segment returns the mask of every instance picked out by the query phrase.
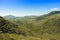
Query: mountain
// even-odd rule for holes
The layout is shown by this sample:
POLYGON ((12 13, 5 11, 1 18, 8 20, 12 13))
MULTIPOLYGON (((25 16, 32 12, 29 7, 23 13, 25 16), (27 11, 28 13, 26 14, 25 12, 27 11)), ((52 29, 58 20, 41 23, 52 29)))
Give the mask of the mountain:
POLYGON ((6 15, 8 16, 3 16, 3 18, 8 19, 14 20, 17 19, 26 20, 31 19, 29 20, 33 20, 38 16, 28 16, 20 17, 16 17, 12 15, 6 15))
MULTIPOLYGON (((1 28, 1 27, 4 27, 6 29, 7 28, 7 29, 13 31, 12 33, 9 31, 7 33, 9 34, 3 34, 5 36, 6 35, 6 37, 4 38, 4 40, 5 40, 5 38, 8 40, 11 39, 11 40, 22 40, 22 39, 25 40, 26 39, 26 40, 60 40, 60 11, 53 11, 48 13, 48 14, 45 14, 46 15, 38 16, 38 17, 35 17, 35 16, 25 16, 25 17, 22 17, 22 19, 19 18, 16 18, 16 20, 15 21, 13 21, 12 20, 10 21, 10 20, 7 20, 3 18, 1 16, 0 19, 1 20, 0 23, 2 23, 2 24, 0 24, 0 26, 2 26, 0 27, 1 28), (4 26, 5 24, 8 24, 6 26, 4 26), (3 21, 4 19, 5 21, 3 21), (4 25, 1 25, 4 24, 4 25), (31 19, 31 18, 33 18, 31 19), (33 20, 33 19, 35 19, 33 20), (12 35, 10 36, 10 35, 12 35), (24 20, 23 19, 24 19, 24 20), (9 29, 8 29, 9 28, 9 29), (12 34, 13 33, 13 34, 12 34), (7 38, 8 37, 8 38, 7 38), (12 38, 11 38, 12 37, 12 38)), ((2 28, 2 30, 5 30, 2 28)), ((3 35, 1 34, 0 36, 3 35)), ((6 31, 5 31, 6 32, 6 31)))
POLYGON ((13 23, 8 21, 9 20, 6 20, 2 17, 0 15, 0 31, 3 33, 12 33, 21 34, 25 32, 23 32, 19 30, 18 31, 18 26, 17 25, 13 23))
POLYGON ((10 20, 17 18, 15 16, 11 15, 6 15, 8 16, 3 16, 3 18, 8 19, 12 19, 10 20))
MULTIPOLYGON (((37 22, 40 22, 41 23, 40 26, 42 26, 43 28, 50 29, 50 33, 53 30, 52 34, 54 32, 60 33, 60 25, 59 24, 60 24, 60 11, 53 11, 47 14, 47 15, 43 15, 42 17, 44 17, 37 22), (51 28, 51 29, 50 28, 51 28), (55 28, 55 29, 54 29, 55 28)), ((49 30, 47 32, 49 32, 49 30)), ((44 31, 46 31, 44 30, 44 31)))
POLYGON ((2 17, 5 18, 5 19, 18 25, 20 25, 26 23, 26 21, 31 21, 35 20, 38 16, 28 16, 20 17, 16 17, 12 15, 10 15, 2 17))
MULTIPOLYGON (((11 32, 14 25, 14 24, 6 20, 2 17, 0 15, 0 31, 1 31, 5 33, 11 32)), ((15 26, 16 28, 16 25, 15 26)))
POLYGON ((36 20, 46 19, 48 16, 56 15, 59 14, 60 16, 60 11, 52 11, 47 14, 37 17, 36 20))

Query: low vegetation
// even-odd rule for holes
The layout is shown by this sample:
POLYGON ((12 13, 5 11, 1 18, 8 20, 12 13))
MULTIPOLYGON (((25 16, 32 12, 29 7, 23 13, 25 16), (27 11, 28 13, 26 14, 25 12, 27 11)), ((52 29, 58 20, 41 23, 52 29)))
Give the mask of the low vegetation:
POLYGON ((27 17, 29 16, 23 17, 18 18, 20 17, 14 17, 14 19, 10 19, 13 17, 9 18, 11 17, 8 18, 4 17, 0 17, 0 40, 60 40, 60 11, 53 11, 45 15, 39 16, 31 16, 27 17))

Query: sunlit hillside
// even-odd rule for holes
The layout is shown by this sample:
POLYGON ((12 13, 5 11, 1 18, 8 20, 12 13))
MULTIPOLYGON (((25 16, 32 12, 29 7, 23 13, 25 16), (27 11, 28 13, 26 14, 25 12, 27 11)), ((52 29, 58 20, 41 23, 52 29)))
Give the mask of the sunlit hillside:
POLYGON ((13 18, 13 16, 10 18, 10 15, 9 18, 6 18, 6 16, 5 17, 2 17, 0 16, 0 40, 60 40, 60 11, 53 11, 49 13, 41 16, 30 16, 29 18, 27 15, 26 17, 15 17, 13 18), (25 18, 27 19, 25 20, 25 18), (12 18, 13 18, 13 19, 12 18), (14 19, 15 18, 15 19, 14 19))

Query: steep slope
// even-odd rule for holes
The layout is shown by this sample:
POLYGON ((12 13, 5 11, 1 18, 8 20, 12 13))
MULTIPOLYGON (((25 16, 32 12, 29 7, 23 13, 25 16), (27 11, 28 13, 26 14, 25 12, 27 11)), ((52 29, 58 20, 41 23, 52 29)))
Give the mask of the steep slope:
POLYGON ((40 20, 45 19, 49 16, 60 14, 60 11, 52 11, 47 14, 37 17, 36 20, 40 20))
POLYGON ((0 16, 0 31, 7 33, 8 32, 12 32, 12 29, 16 27, 16 25, 6 20, 0 16))
POLYGON ((44 31, 42 32, 49 33, 55 33, 53 34, 58 33, 60 33, 60 11, 53 11, 49 13, 45 16, 46 17, 42 16, 43 18, 42 19, 38 18, 41 19, 37 22, 40 23, 40 27, 44 29, 40 29, 44 31))
POLYGON ((31 40, 29 39, 34 40, 41 40, 38 38, 33 37, 31 36, 27 36, 26 38, 25 32, 23 32, 19 30, 18 31, 18 26, 15 24, 6 20, 2 17, 0 15, 0 40, 31 40), (18 36, 18 34, 19 34, 19 35, 18 36))
POLYGON ((18 31, 18 26, 15 24, 6 20, 0 16, 0 31, 3 33, 13 33, 18 34, 22 34, 22 35, 26 33, 24 32, 23 32, 19 30, 18 31))
POLYGON ((26 33, 28 33, 32 36, 36 37, 40 37, 41 39, 42 40, 60 40, 60 11, 53 11, 47 14, 45 15, 47 16, 43 16, 39 18, 39 20, 36 19, 36 21, 28 21, 30 20, 26 21, 26 24, 22 24, 23 28, 23 29, 20 29, 28 32, 26 33), (27 29, 24 29, 25 27, 27 29))
MULTIPOLYGON (((40 39, 38 40, 60 40, 60 11, 53 11, 47 14, 36 18, 36 20, 29 20, 31 19, 23 21, 19 19, 18 21, 16 18, 15 22, 17 22, 14 24, 20 24, 18 26, 18 30, 19 30, 26 33, 25 36, 26 34, 25 38, 26 36, 29 37, 27 36, 33 37, 35 37, 33 38, 36 40, 40 39), (35 39, 35 38, 37 38, 39 39, 37 39, 35 39)), ((31 38, 32 40, 34 39, 31 38)), ((18 39, 19 40, 19 36, 18 39)), ((30 40, 29 38, 28 40, 30 40)), ((24 17, 24 19, 25 19, 25 18, 24 17)), ((8 23, 8 25, 9 25, 9 24, 8 23)), ((11 27, 10 26, 10 28, 11 28, 11 27)), ((23 34, 24 34, 24 33, 23 32, 23 34)), ((28 38, 26 38, 26 39, 27 39, 28 38)), ((22 39, 21 38, 21 40, 22 40, 22 39)), ((24 38, 24 40, 25 40, 25 39, 24 38)))
POLYGON ((60 11, 53 11, 51 12, 45 16, 42 16, 42 19, 40 16, 37 22, 37 25, 41 28, 39 28, 41 35, 46 36, 44 37, 51 38, 48 40, 52 39, 50 40, 60 40, 59 36, 60 38, 60 11))

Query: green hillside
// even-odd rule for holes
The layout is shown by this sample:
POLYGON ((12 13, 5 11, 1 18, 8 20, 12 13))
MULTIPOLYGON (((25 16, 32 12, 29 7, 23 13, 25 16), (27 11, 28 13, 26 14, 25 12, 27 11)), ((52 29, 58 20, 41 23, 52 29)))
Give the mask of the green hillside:
POLYGON ((24 17, 20 18, 22 17, 18 18, 14 19, 16 20, 10 19, 11 20, 7 19, 6 20, 6 16, 5 19, 1 17, 0 18, 0 31, 2 31, 0 34, 0 39, 3 40, 60 40, 60 11, 53 11, 45 15, 40 16, 36 17, 38 16, 33 16, 27 17, 29 16, 24 17), (31 17, 31 18, 30 19, 30 17, 31 17), (4 28, 4 29, 3 30, 3 28, 4 28), (6 30, 8 31, 5 31, 6 30), (10 30, 10 31, 9 32, 9 30, 10 30))

